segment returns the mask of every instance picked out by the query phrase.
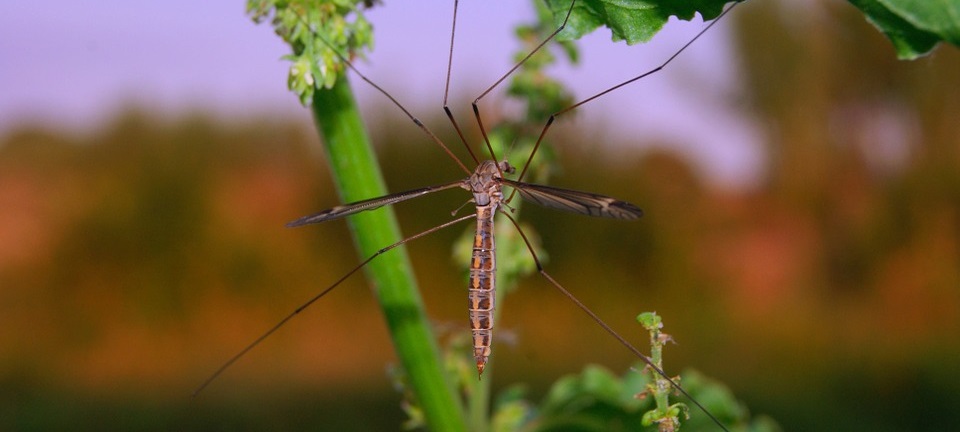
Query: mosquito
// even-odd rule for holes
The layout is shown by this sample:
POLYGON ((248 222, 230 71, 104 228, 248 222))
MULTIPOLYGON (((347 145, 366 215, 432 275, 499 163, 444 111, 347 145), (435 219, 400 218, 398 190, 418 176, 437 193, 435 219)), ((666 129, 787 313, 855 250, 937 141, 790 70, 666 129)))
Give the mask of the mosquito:
POLYGON ((469 176, 462 180, 395 193, 338 206, 294 220, 285 226, 291 228, 330 221, 450 189, 464 189, 473 195, 469 202, 475 205, 475 213, 456 218, 382 248, 286 317, 225 363, 196 390, 196 395, 235 362, 299 313, 342 283, 347 278, 380 255, 403 244, 459 223, 475 219, 476 225, 468 282, 469 317, 472 333, 474 361, 480 378, 490 357, 494 326, 496 254, 494 231, 494 215, 501 214, 516 228, 530 253, 540 274, 608 333, 657 373, 669 381, 676 390, 686 396, 722 429, 727 430, 725 426, 643 353, 624 338, 546 272, 532 244, 511 213, 510 202, 517 193, 525 200, 547 208, 588 216, 622 220, 634 220, 643 216, 643 210, 628 202, 599 194, 524 182, 524 177, 547 132, 558 117, 620 88, 661 70, 698 39, 737 5, 737 1, 724 10, 689 41, 659 66, 582 100, 551 115, 546 121, 517 179, 506 178, 517 170, 505 160, 498 161, 481 118, 479 102, 554 38, 566 27, 577 0, 572 0, 561 25, 472 102, 473 112, 491 159, 480 161, 467 142, 447 103, 449 92, 457 9, 459 1, 455 0, 443 109, 477 167, 472 171, 425 125, 415 117, 388 92, 360 72, 346 56, 334 49, 335 55, 360 78, 386 97, 449 156, 469 176), (513 188, 509 196, 505 196, 504 187, 513 188))

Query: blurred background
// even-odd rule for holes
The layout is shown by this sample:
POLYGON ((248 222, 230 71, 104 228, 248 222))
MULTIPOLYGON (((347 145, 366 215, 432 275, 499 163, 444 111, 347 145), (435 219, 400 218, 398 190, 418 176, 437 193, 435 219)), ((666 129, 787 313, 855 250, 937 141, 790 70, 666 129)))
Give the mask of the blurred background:
MULTIPOLYGON (((0 430, 116 430, 298 429, 396 430, 404 416, 387 370, 396 361, 379 311, 362 277, 353 278, 253 351, 195 400, 188 394, 231 355, 358 262, 343 222, 288 231, 283 223, 338 203, 308 113, 285 88, 284 46, 268 27, 249 23, 240 1, 137 3, 107 1, 91 7, 58 2, 0 5, 0 430)), ((543 240, 552 274, 617 329, 641 342, 644 336, 632 317, 656 309, 679 344, 667 348, 667 371, 695 368, 727 384, 752 412, 770 415, 788 430, 937 430, 960 423, 960 215, 960 52, 946 45, 918 62, 897 62, 891 45, 845 1, 806 3, 747 2, 661 73, 565 116, 551 132, 557 159, 553 184, 625 198, 647 211, 638 223, 592 220, 525 206, 523 217, 543 240)), ((537 276, 530 276, 503 307, 494 359, 495 388, 523 381, 535 400, 557 378, 595 362, 621 374, 635 360, 537 276)), ((361 68, 382 83, 448 142, 455 141, 440 108, 451 10, 419 4, 403 8, 389 4, 371 14, 378 44, 361 68)), ((466 123, 469 101, 509 66, 513 26, 534 17, 529 4, 491 7, 466 1, 461 12, 454 71, 455 111, 466 123)), ((396 109, 353 79, 392 191, 456 180, 460 174, 396 109)), ((676 22, 650 46, 614 47, 603 30, 582 42, 583 68, 559 67, 556 72, 581 98, 658 64, 702 27, 676 22)), ((467 332, 463 273, 450 256, 458 228, 409 244, 429 313, 444 334, 467 332)), ((397 206, 404 233, 415 233, 444 221, 466 197, 452 192, 397 206)), ((518 110, 500 94, 483 105, 493 119, 518 110)))

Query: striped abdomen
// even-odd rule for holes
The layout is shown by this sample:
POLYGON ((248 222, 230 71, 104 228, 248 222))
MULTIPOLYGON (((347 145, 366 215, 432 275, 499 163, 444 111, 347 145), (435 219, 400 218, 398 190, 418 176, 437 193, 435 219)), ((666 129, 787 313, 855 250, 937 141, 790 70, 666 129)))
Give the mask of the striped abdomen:
POLYGON ((477 226, 470 268, 470 277, 468 291, 470 319, 473 337, 474 355, 479 376, 482 374, 491 351, 492 331, 494 322, 496 260, 495 255, 494 225, 493 218, 495 211, 495 205, 477 206, 477 226))

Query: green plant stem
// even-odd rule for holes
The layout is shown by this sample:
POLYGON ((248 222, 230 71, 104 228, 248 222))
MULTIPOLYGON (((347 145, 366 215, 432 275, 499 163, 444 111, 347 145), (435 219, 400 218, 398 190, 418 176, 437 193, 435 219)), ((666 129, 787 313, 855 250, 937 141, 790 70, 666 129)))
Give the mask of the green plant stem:
MULTIPOLYGON (((409 380, 409 384, 423 409, 427 423, 433 431, 466 431, 464 416, 453 387, 448 381, 442 365, 433 333, 429 325, 406 250, 401 246, 378 257, 365 267, 365 273, 374 286, 374 290, 383 311, 397 354, 409 380)), ((313 98, 313 115, 327 152, 337 189, 344 202, 352 202, 386 194, 386 187, 346 78, 342 75, 331 90, 317 90, 313 98)), ((348 220, 361 259, 365 259, 384 247, 400 241, 402 237, 392 208, 387 207, 350 216, 348 220)))
MULTIPOLYGON (((657 411, 665 415, 670 409, 669 398, 669 393, 671 390, 670 384, 658 374, 651 369, 650 374, 654 382, 655 390, 653 394, 655 401, 657 411)), ((651 360, 657 367, 663 370, 662 357, 662 343, 658 340, 659 330, 651 330, 651 360)))

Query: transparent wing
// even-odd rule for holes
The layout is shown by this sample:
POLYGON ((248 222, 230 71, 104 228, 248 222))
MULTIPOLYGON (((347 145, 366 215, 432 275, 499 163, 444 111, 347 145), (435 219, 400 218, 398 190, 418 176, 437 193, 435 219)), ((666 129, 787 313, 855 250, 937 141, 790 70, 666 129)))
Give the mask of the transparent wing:
POLYGON ((286 224, 287 227, 296 227, 304 225, 318 223, 339 218, 364 211, 376 209, 383 206, 396 203, 431 193, 460 186, 462 182, 458 181, 453 183, 442 185, 421 188, 356 202, 335 207, 310 215, 295 220, 286 224))
POLYGON ((629 220, 637 219, 643 215, 642 210, 630 203, 606 196, 592 193, 558 188, 535 184, 519 182, 506 179, 499 179, 504 184, 516 188, 522 197, 526 200, 548 208, 590 216, 629 220))

